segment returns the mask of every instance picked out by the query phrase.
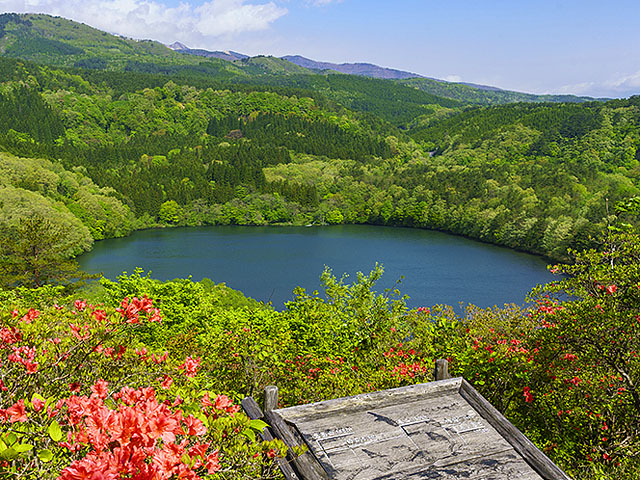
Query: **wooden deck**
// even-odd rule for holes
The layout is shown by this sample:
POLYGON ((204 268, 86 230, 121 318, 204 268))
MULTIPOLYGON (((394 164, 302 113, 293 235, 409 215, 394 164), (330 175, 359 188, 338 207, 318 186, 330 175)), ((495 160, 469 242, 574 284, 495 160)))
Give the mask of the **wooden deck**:
MULTIPOLYGON (((265 417, 278 437, 290 446, 306 444, 310 452, 294 460, 296 472, 292 478, 350 480, 458 479, 497 480, 571 480, 461 377, 281 409, 271 409, 275 398, 266 398, 265 417)), ((273 389, 267 395, 273 397, 273 389)))

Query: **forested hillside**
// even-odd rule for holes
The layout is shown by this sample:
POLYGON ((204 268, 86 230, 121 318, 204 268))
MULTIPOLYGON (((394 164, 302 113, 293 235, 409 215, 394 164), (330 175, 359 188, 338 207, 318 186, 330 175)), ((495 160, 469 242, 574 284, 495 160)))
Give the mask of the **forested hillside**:
POLYGON ((60 160, 67 169, 81 167, 98 186, 111 189, 139 220, 138 225, 175 224, 365 223, 435 228, 554 257, 563 257, 568 247, 584 247, 606 222, 607 208, 638 193, 638 98, 602 103, 568 104, 517 104, 459 110, 430 104, 431 113, 418 116, 404 132, 374 115, 348 109, 318 92, 247 86, 233 88, 190 86, 184 80, 156 74, 122 73, 115 77, 105 72, 60 70, 9 60, 1 61, 7 80, 0 90, 0 140, 4 149, 17 155, 60 160))
POLYGON ((426 78, 415 77, 396 80, 401 84, 411 86, 430 94, 461 101, 465 103, 481 105, 496 105, 519 102, 542 103, 546 102, 561 103, 579 103, 593 101, 593 98, 570 95, 557 95, 549 94, 537 95, 483 86, 478 86, 462 83, 452 83, 426 78))
MULTIPOLYGON (((452 107, 462 105, 456 100, 440 97, 388 80, 368 79, 356 76, 331 73, 321 75, 283 59, 261 56, 233 61, 202 57, 176 52, 155 41, 138 41, 117 36, 63 18, 37 14, 18 15, 14 14, 1 14, 0 22, 0 56, 18 58, 69 69, 77 68, 94 70, 82 74, 97 78, 103 71, 112 82, 117 77, 108 73, 134 72, 149 75, 170 75, 175 81, 202 87, 225 88, 236 84, 271 89, 281 87, 311 90, 352 109, 373 113, 397 125, 404 125, 417 115, 433 112, 430 104, 452 107)), ((142 89, 150 84, 138 85, 142 89)))
MULTIPOLYGON (((93 239, 125 234, 133 228, 156 225, 364 223, 438 229, 557 258, 564 258, 568 249, 592 245, 591 238, 610 222, 618 203, 639 194, 640 118, 638 97, 604 102, 566 103, 517 103, 480 108, 389 81, 337 74, 317 75, 279 59, 264 57, 230 62, 186 56, 141 42, 126 41, 70 21, 41 15, 27 16, 3 15, 3 53, 36 59, 25 39, 46 38, 83 51, 54 55, 43 47, 33 49, 46 57, 46 66, 15 59, 0 59, 0 144, 5 151, 26 158, 45 158, 67 171, 85 175, 96 185, 92 192, 119 202, 114 211, 125 211, 110 226, 100 227, 79 207, 67 208, 90 228, 93 239), (82 63, 91 58, 103 59, 103 65, 82 63)), ((78 202, 84 191, 54 187, 70 204, 78 202)), ((37 192, 36 186, 10 185, 37 192)))

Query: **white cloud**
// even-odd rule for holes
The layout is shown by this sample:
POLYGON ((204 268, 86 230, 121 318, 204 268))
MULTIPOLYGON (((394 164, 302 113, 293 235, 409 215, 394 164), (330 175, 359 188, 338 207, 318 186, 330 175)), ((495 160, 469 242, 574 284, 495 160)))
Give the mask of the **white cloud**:
MULTIPOLYGON (((582 82, 580 83, 563 85, 556 90, 555 93, 562 94, 584 95, 588 95, 595 88, 597 88, 597 84, 594 82, 582 82)), ((543 93, 549 93, 548 91, 543 93)))
POLYGON ((181 3, 174 8, 153 0, 0 0, 0 10, 5 12, 32 13, 46 13, 60 16, 82 22, 102 30, 135 38, 148 38, 168 43, 178 40, 191 46, 213 45, 215 39, 221 37, 232 37, 245 32, 253 32, 267 29, 273 22, 287 13, 287 9, 279 7, 272 1, 265 3, 258 3, 245 0, 211 0, 199 6, 193 6, 188 3, 181 3))
POLYGON ((558 89, 558 93, 563 93, 601 97, 626 97, 640 94, 640 70, 634 73, 615 75, 606 80, 597 82, 595 81, 564 85, 558 89))
POLYGON ((448 82, 456 82, 454 83, 460 82, 462 81, 462 77, 458 75, 447 75, 442 79, 448 82))
POLYGON ((640 71, 627 75, 624 75, 609 81, 608 84, 612 87, 617 89, 626 90, 631 89, 640 90, 640 71))

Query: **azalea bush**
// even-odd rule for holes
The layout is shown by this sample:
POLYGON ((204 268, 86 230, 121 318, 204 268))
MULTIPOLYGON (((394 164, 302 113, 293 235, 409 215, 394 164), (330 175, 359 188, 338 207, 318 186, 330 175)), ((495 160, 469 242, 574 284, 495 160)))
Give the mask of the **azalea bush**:
POLYGON ((167 352, 152 351, 139 341, 135 329, 163 321, 160 312, 148 297, 124 299, 117 308, 94 305, 78 299, 69 306, 56 304, 36 308, 25 306, 34 299, 33 291, 18 290, 3 294, 0 318, 0 469, 2 478, 120 479, 205 478, 277 478, 280 474, 273 460, 287 454, 284 446, 280 441, 260 442, 255 435, 267 424, 246 418, 228 396, 202 389, 201 359, 192 355, 179 359, 172 358, 167 352))
POLYGON ((238 392, 239 396, 253 395, 260 399, 263 388, 271 384, 278 385, 280 405, 287 406, 318 401, 395 387, 432 379, 433 361, 432 351, 424 345, 419 348, 405 345, 410 335, 408 317, 416 317, 422 322, 431 323, 429 310, 409 312, 403 300, 391 298, 386 293, 378 294, 372 289, 384 270, 378 266, 368 275, 360 274, 351 285, 335 277, 327 269, 322 276, 326 299, 315 292, 310 294, 301 288, 295 289, 295 297, 281 313, 268 309, 245 309, 220 312, 210 327, 198 337, 207 356, 203 360, 203 368, 209 372, 208 377, 222 379, 227 388, 238 392))
POLYGON ((536 293, 545 303, 533 313, 540 326, 535 337, 539 350, 536 360, 531 414, 537 417, 531 428, 532 437, 545 441, 564 461, 575 466, 577 475, 587 472, 618 474, 624 470, 637 472, 640 468, 640 289, 640 238, 633 233, 608 234, 601 249, 576 253, 574 264, 554 266, 555 271, 567 275, 563 280, 546 286, 536 293))

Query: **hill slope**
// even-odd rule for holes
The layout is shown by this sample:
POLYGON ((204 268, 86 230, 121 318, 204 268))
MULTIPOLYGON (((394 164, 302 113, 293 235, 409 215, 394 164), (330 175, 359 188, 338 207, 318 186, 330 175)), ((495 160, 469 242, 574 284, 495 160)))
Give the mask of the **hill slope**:
POLYGON ((78 62, 83 63, 95 62, 100 65, 110 67, 123 66, 126 61, 132 57, 142 59, 146 58, 167 61, 178 61, 180 56, 160 43, 148 40, 138 41, 108 34, 92 27, 59 17, 40 14, 2 14, 0 18, 0 23, 3 27, 0 33, 0 50, 3 56, 22 58, 46 64, 71 66, 78 62))
POLYGON ((220 87, 238 85, 249 85, 253 88, 282 88, 312 90, 351 109, 374 114, 399 126, 405 126, 416 116, 433 113, 433 108, 454 108, 462 105, 459 101, 443 98, 386 80, 366 79, 356 76, 327 74, 319 75, 285 60, 273 57, 242 58, 231 62, 218 58, 179 53, 157 42, 124 39, 72 21, 46 15, 27 15, 5 14, 0 16, 0 51, 3 56, 23 59, 49 65, 118 72, 133 72, 145 74, 169 76, 185 83, 220 87))
MULTIPOLYGON (((42 66, 22 60, 0 59, 0 147, 19 156, 61 159, 66 170, 86 173, 99 188, 106 188, 136 216, 136 225, 262 224, 287 223, 364 223, 441 229, 490 242, 557 257, 565 256, 566 248, 590 246, 590 238, 607 224, 607 207, 640 193, 640 106, 637 99, 584 103, 523 103, 477 108, 387 80, 340 74, 311 74, 285 60, 263 57, 234 62, 178 54, 167 49, 169 61, 163 63, 143 49, 137 55, 119 51, 104 59, 114 70, 42 66)), ((2 33, 7 48, 28 50, 14 33, 35 23, 28 17, 5 16, 2 33)), ((90 41, 80 46, 60 36, 52 39, 71 48, 50 58, 86 54, 90 41)), ((64 193, 69 186, 63 182, 55 187, 64 193)), ((105 45, 93 46, 100 51, 110 54, 105 45)), ((107 45, 117 40, 103 34, 107 45)))
POLYGON ((500 89, 493 87, 463 83, 452 83, 423 77, 398 80, 402 84, 413 87, 430 94, 458 100, 467 103, 481 105, 492 105, 521 102, 541 103, 545 102, 562 103, 581 103, 596 100, 590 97, 583 97, 572 95, 556 95, 550 94, 538 95, 500 89))

